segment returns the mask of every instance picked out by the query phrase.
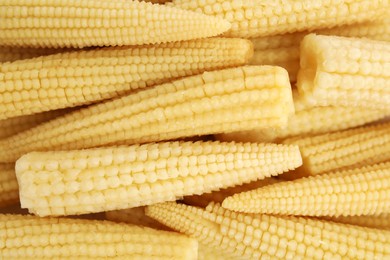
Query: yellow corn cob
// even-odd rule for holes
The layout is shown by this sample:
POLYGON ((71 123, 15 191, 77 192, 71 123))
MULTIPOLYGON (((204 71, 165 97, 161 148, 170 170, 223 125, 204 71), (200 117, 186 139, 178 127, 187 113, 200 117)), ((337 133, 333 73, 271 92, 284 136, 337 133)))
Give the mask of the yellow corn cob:
POLYGON ((166 203, 147 206, 146 214, 182 233, 198 239, 199 243, 203 243, 243 259, 385 259, 390 257, 390 249, 388 245, 390 238, 390 232, 386 231, 342 224, 319 220, 294 217, 287 217, 264 215, 256 215, 237 213, 222 209, 218 204, 211 204, 204 210, 199 208, 173 203, 166 203))
POLYGON ((49 0, 40 2, 25 0, 0 0, 0 17, 2 21, 0 25, 0 45, 7 46, 34 47, 69 47, 108 46, 138 45, 197 39, 218 35, 230 29, 230 23, 225 20, 211 16, 144 2, 121 0, 87 0, 83 1, 73 0, 49 0))
POLYGON ((15 173, 15 164, 0 164, 0 207, 3 207, 11 205, 16 204, 19 202, 19 194, 18 185, 15 173))
POLYGON ((386 123, 363 127, 310 137, 297 137, 285 140, 283 143, 288 144, 294 144, 299 146, 302 154, 303 162, 303 167, 299 168, 303 176, 320 174, 342 169, 347 168, 363 166, 367 164, 373 164, 388 161, 390 158, 390 122, 386 123))
POLYGON ((282 128, 269 128, 215 135, 218 140, 229 141, 252 142, 279 142, 288 137, 319 134, 342 130, 363 125, 372 122, 385 118, 390 114, 390 109, 369 109, 361 107, 326 106, 314 106, 307 105, 305 101, 297 95, 297 91, 293 91, 294 104, 295 108, 295 113, 289 117, 287 126, 282 128))
POLYGON ((349 0, 342 1, 336 0, 320 0, 316 1, 296 0, 288 0, 266 1, 262 0, 242 1, 231 0, 227 1, 223 0, 196 1, 190 0, 173 0, 169 5, 210 15, 226 19, 232 24, 231 29, 224 35, 232 37, 252 38, 256 37, 281 34, 298 31, 320 29, 372 20, 384 14, 389 5, 389 0, 359 0, 361 1, 349 0))
POLYGON ((48 259, 64 259, 94 258, 105 259, 113 257, 117 259, 197 259, 197 241, 177 233, 155 230, 148 228, 105 221, 58 218, 40 218, 27 215, 20 215, 0 214, 0 226, 1 230, 0 243, 0 258, 5 259, 48 259))
POLYGON ((210 72, 161 85, 120 98, 73 112, 6 139, 0 140, 0 162, 14 162, 22 155, 30 151, 68 150, 94 147, 111 144, 130 144, 166 140, 191 136, 212 134, 231 131, 246 130, 268 126, 281 127, 287 124, 287 118, 294 110, 290 85, 287 73, 284 69, 278 67, 264 66, 247 66, 236 68, 210 72))
POLYGON ((287 182, 282 182, 234 195, 225 199, 222 204, 223 207, 231 210, 248 213, 255 213, 289 215, 312 216, 345 216, 378 215, 384 213, 390 213, 390 161, 389 163, 371 167, 355 169, 351 171, 342 171, 329 174, 319 175, 287 182))
POLYGON ((295 168, 301 165, 301 157, 297 146, 285 146, 273 144, 265 144, 205 142, 164 142, 155 144, 136 145, 125 147, 98 148, 75 151, 43 152, 34 152, 23 156, 16 162, 16 172, 20 189, 20 199, 23 208, 27 208, 32 212, 41 216, 82 214, 135 207, 166 201, 172 201, 187 195, 200 194, 233 186, 276 175, 295 168))
POLYGON ((305 37, 301 44, 301 54, 300 59, 301 67, 298 73, 297 87, 300 94, 309 103, 313 105, 327 105, 360 106, 372 108, 383 108, 385 109, 390 107, 390 42, 376 41, 364 39, 351 38, 310 34, 305 37))
POLYGON ((200 207, 205 207, 211 202, 221 203, 225 198, 233 195, 237 193, 243 192, 259 188, 265 186, 273 184, 278 182, 278 179, 274 178, 268 178, 259 180, 245 184, 229 188, 216 191, 210 193, 206 193, 199 195, 187 196, 182 199, 187 204, 200 207))
POLYGON ((390 230, 390 214, 383 214, 377 215, 371 216, 373 215, 363 216, 350 216, 346 217, 342 216, 336 217, 328 217, 324 218, 324 219, 335 222, 349 224, 366 227, 382 229, 386 230, 390 230))
POLYGON ((0 110, 0 119, 36 113, 51 110, 91 103, 99 100, 111 98, 127 93, 132 90, 162 83, 174 78, 197 74, 207 70, 212 70, 245 64, 253 52, 251 42, 241 39, 214 38, 184 42, 134 47, 126 47, 106 48, 84 51, 64 53, 8 63, 0 64, 1 73, 0 78, 0 99, 1 103, 0 110))
POLYGON ((18 60, 28 59, 41 56, 53 54, 70 51, 74 49, 72 49, 66 48, 68 49, 61 49, 39 48, 24 48, 4 47, 0 47, 0 63, 3 62, 10 62, 18 60))

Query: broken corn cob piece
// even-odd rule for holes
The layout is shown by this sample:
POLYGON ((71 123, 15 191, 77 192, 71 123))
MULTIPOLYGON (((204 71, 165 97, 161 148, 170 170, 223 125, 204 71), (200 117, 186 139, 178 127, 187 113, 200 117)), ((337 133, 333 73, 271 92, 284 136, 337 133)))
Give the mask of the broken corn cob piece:
POLYGON ((259 259, 263 258, 276 259, 372 259, 376 258, 383 259, 390 257, 390 249, 387 244, 390 239, 390 232, 376 229, 372 229, 301 217, 294 217, 248 214, 238 213, 223 209, 219 204, 211 204, 204 210, 199 208, 173 203, 149 205, 146 210, 147 215, 180 232, 198 239, 199 243, 203 243, 229 253, 241 259, 259 259))
POLYGON ((241 39, 234 39, 215 38, 193 41, 134 47, 119 47, 64 53, 19 61, 0 64, 1 73, 0 78, 0 119, 36 113, 50 110, 76 106, 124 95, 132 90, 163 83, 171 79, 197 74, 207 70, 212 70, 245 64, 253 53, 251 41, 241 39))
POLYGON ((85 259, 160 259, 197 259, 198 241, 176 233, 156 230, 148 228, 105 221, 73 219, 57 218, 40 218, 28 215, 20 215, 0 214, 0 221, 1 234, 0 239, 0 259, 26 259, 30 258, 39 259, 66 259, 70 258, 85 259))
POLYGON ((25 0, 10 1, 6 0, 0 0, 0 17, 2 21, 0 25, 0 45, 7 46, 32 47, 67 47, 112 46, 153 44, 167 42, 189 40, 214 36, 222 33, 230 29, 230 23, 222 19, 176 8, 136 1, 120 0, 87 0, 83 1, 71 0, 51 0, 40 2, 25 0))
POLYGON ((350 216, 344 217, 345 216, 333 217, 324 217, 323 219, 336 222, 338 223, 342 223, 360 226, 365 227, 375 228, 379 229, 390 230, 390 214, 386 213, 382 214, 376 215, 354 216, 350 216))
POLYGON ((16 204, 19 202, 19 192, 18 185, 15 173, 15 164, 11 163, 12 164, 0 164, 0 207, 3 207, 11 205, 16 204))
POLYGON ((22 156, 16 163, 16 170, 20 191, 20 197, 22 208, 28 208, 30 212, 42 216, 74 215, 135 207, 166 201, 172 201, 187 195, 200 194, 213 191, 280 174, 286 171, 291 170, 301 165, 301 159, 298 147, 268 144, 202 142, 168 142, 164 143, 137 145, 125 147, 97 148, 88 150, 48 152, 35 152, 22 156))
POLYGON ((297 86, 300 95, 309 103, 313 105, 359 106, 371 108, 379 108, 388 109, 390 106, 390 43, 388 42, 351 38, 310 34, 305 37, 301 44, 300 69, 298 73, 297 86))
POLYGON ((61 49, 39 48, 24 48, 6 47, 2 46, 1 48, 0 46, 0 63, 3 62, 12 62, 17 60, 21 60, 33 58, 41 56, 49 55, 64 52, 72 51, 74 49, 66 48, 61 49))
POLYGON ((231 29, 223 35, 231 37, 237 37, 250 38, 288 33, 298 31, 320 29, 372 20, 384 14, 389 6, 389 0, 362 0, 358 1, 350 0, 343 1, 335 0, 319 0, 315 1, 297 0, 281 0, 275 1, 253 0, 249 1, 223 0, 210 0, 206 1, 200 0, 195 1, 191 0, 173 0, 169 5, 210 15, 226 19, 232 24, 231 29))
POLYGON ((0 162, 14 162, 22 155, 31 151, 45 151, 78 149, 117 144, 129 144, 168 140, 185 137, 237 131, 265 127, 281 127, 286 125, 288 117, 294 110, 292 99, 291 88, 286 71, 282 68, 269 66, 245 66, 236 68, 204 73, 200 75, 186 78, 135 93, 104 103, 87 107, 47 122, 29 130, 0 141, 0 162))
POLYGON ((327 174, 308 177, 286 182, 282 182, 233 195, 227 198, 223 201, 222 206, 227 209, 247 213, 253 213, 306 216, 345 216, 378 215, 384 213, 390 213, 390 162, 385 164, 381 164, 369 167, 331 173, 327 174))
POLYGON ((302 154, 303 162, 303 166, 298 169, 303 176, 313 175, 325 173, 332 171, 363 166, 367 164, 372 164, 389 161, 390 157, 390 122, 375 125, 362 127, 330 133, 308 137, 293 137, 282 142, 286 144, 294 144, 299 146, 302 154))

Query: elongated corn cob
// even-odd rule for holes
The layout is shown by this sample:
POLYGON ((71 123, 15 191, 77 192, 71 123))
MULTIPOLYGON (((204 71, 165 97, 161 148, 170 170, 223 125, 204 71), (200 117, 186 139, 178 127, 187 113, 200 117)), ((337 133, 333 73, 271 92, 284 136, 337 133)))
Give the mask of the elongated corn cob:
POLYGON ((18 185, 15 173, 15 164, 0 164, 0 207, 3 207, 11 205, 16 204, 19 202, 19 194, 18 185))
POLYGON ((237 68, 205 73, 195 76, 175 81, 104 103, 91 106, 50 121, 29 130, 0 141, 0 162, 14 162, 22 155, 30 151, 68 150, 94 147, 111 144, 130 144, 166 140, 191 136, 212 134, 216 133, 251 129, 267 126, 281 127, 287 124, 287 118, 294 110, 290 85, 286 71, 280 67, 262 66, 246 66, 237 68))
POLYGON ((351 216, 343 217, 345 216, 333 217, 328 217, 324 218, 324 219, 335 222, 349 224, 366 227, 382 229, 386 230, 390 230, 390 214, 382 214, 378 215, 358 216, 351 216))
POLYGON ((253 38, 262 36, 282 34, 296 31, 311 30, 361 22, 375 19, 385 13, 389 5, 388 0, 362 0, 358 1, 350 0, 341 1, 337 0, 320 0, 316 1, 296 0, 289 0, 267 1, 262 0, 242 1, 231 0, 227 1, 223 0, 196 1, 190 0, 173 0, 171 5, 177 7, 223 18, 231 22, 231 29, 225 33, 226 36, 235 37, 253 38))
POLYGON ((28 0, 20 0, 14 1, 0 0, 0 17, 2 21, 0 25, 0 45, 7 46, 34 47, 69 47, 108 46, 139 45, 188 40, 215 36, 229 30, 230 23, 222 19, 197 13, 144 2, 121 0, 91 0, 87 1, 67 0, 49 0, 41 2, 32 2, 28 0))
POLYGON ((276 175, 295 168, 301 165, 301 157, 297 146, 284 146, 272 144, 267 145, 246 143, 193 142, 168 142, 153 144, 135 145, 127 147, 103 148, 75 151, 30 153, 21 157, 16 164, 16 172, 20 189, 20 199, 23 208, 27 208, 32 212, 41 216, 82 214, 86 213, 128 208, 166 201, 172 201, 187 195, 200 194, 217 190, 276 175))
POLYGON ((390 122, 386 123, 352 129, 326 134, 318 135, 310 137, 294 137, 290 139, 286 139, 283 143, 288 144, 295 144, 299 146, 302 154, 303 162, 303 166, 299 169, 304 176, 320 174, 340 169, 363 166, 367 164, 372 164, 389 161, 390 157, 390 122))
POLYGON ((381 41, 331 36, 325 36, 310 34, 305 37, 301 44, 300 69, 298 73, 297 87, 300 94, 309 103, 315 105, 329 105, 360 106, 374 108, 386 108, 390 107, 390 43, 381 41))
POLYGON ((212 70, 245 64, 253 52, 251 42, 241 39, 232 39, 215 38, 194 41, 135 47, 127 47, 105 48, 94 50, 64 53, 9 63, 0 64, 0 84, 4 87, 0 89, 0 119, 12 117, 85 104, 122 95, 132 90, 162 83, 174 78, 197 74, 207 70, 212 70))
POLYGON ((67 48, 61 49, 39 48, 24 48, 4 47, 0 47, 0 62, 10 62, 18 60, 28 59, 36 57, 65 52, 71 51, 74 49, 67 48))
POLYGON ((200 207, 205 207, 211 202, 222 203, 225 198, 233 195, 237 193, 243 192, 259 188, 265 186, 273 184, 278 182, 278 179, 274 178, 267 178, 260 180, 241 185, 232 187, 231 188, 223 189, 209 193, 205 193, 200 195, 187 196, 182 199, 187 204, 200 207))
POLYGON ((106 221, 89 220, 56 218, 41 218, 25 215, 16 215, 0 214, 0 221, 1 232, 0 243, 0 257, 3 259, 25 259, 29 258, 40 259, 49 259, 87 258, 94 259, 98 258, 135 259, 197 259, 197 241, 177 233, 154 230, 149 228, 117 223, 106 221))
POLYGON ((390 162, 385 164, 364 168, 355 169, 350 171, 342 171, 329 174, 319 175, 287 182, 282 182, 245 192, 239 193, 225 199, 222 204, 223 207, 231 210, 248 213, 259 213, 289 215, 312 216, 345 216, 378 215, 384 213, 390 213, 390 162))
POLYGON ((390 250, 388 243, 390 236, 390 232, 330 222, 326 221, 294 217, 287 217, 264 215, 256 215, 237 213, 222 209, 218 204, 211 204, 205 210, 195 207, 171 203, 166 203, 148 206, 146 210, 147 215, 185 234, 198 239, 199 243, 205 243, 225 252, 232 252, 241 259, 354 259, 358 258, 365 259, 384 259, 390 256, 390 250))

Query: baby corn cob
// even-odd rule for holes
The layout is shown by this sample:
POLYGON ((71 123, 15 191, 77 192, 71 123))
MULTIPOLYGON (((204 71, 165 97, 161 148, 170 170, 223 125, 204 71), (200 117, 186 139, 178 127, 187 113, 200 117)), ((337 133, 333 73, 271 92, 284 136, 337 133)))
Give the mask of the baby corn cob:
POLYGON ((371 167, 362 168, 346 171, 335 172, 330 174, 318 175, 286 182, 282 182, 234 195, 225 199, 222 204, 223 207, 231 210, 248 213, 255 213, 289 215, 312 216, 345 216, 378 215, 384 213, 390 213, 390 161, 389 163, 376 165, 371 167))
POLYGON ((144 2, 123 0, 87 0, 83 1, 71 0, 49 0, 40 2, 27 0, 0 0, 0 18, 2 22, 0 26, 0 45, 7 46, 32 47, 74 47, 139 45, 188 40, 213 36, 220 34, 230 29, 230 23, 222 19, 197 13, 144 2))
POLYGON ((212 70, 245 64, 253 53, 251 41, 241 39, 234 39, 214 38, 184 42, 134 47, 119 47, 64 53, 8 63, 0 64, 0 103, 0 119, 12 117, 85 104, 122 95, 132 90, 162 83, 171 79, 200 73, 206 70, 212 70))
POLYGON ((294 110, 290 85, 287 73, 284 69, 278 67, 264 66, 247 66, 236 68, 210 72, 161 85, 120 98, 73 112, 6 139, 0 140, 0 162, 14 162, 22 155, 31 151, 69 150, 94 147, 113 144, 129 144, 168 140, 185 137, 237 131, 265 127, 281 127, 287 124, 287 118, 294 110))
POLYGON ((22 48, 6 47, 2 46, 1 48, 0 46, 0 63, 3 62, 10 62, 18 60, 28 59, 36 57, 54 54, 64 52, 72 51, 74 49, 67 48, 61 49, 39 48, 22 48))
POLYGON ((335 222, 348 224, 366 227, 382 229, 386 230, 390 230, 390 214, 385 213, 383 214, 378 215, 358 216, 351 216, 343 217, 345 216, 333 217, 325 217, 324 219, 335 222))
POLYGON ((225 252, 231 252, 241 259, 357 259, 385 259, 390 257, 390 249, 387 244, 390 239, 390 232, 386 231, 342 224, 319 220, 294 217, 287 217, 264 215, 255 215, 232 212, 221 208, 218 204, 211 204, 205 210, 195 207, 171 203, 165 203, 148 206, 146 210, 147 215, 180 232, 198 239, 199 243, 205 243, 225 252))
POLYGON ((0 259, 7 259, 76 259, 84 258, 93 259, 187 259, 197 259, 197 241, 177 233, 154 230, 149 228, 117 223, 106 221, 54 218, 42 218, 26 215, 20 215, 0 214, 0 221, 1 234, 0 239, 0 259))
POLYGON ((359 0, 361 1, 349 0, 342 1, 336 0, 319 0, 315 1, 297 0, 289 0, 267 1, 262 0, 242 1, 231 0, 227 1, 223 0, 210 0, 206 1, 200 0, 195 1, 191 0, 173 0, 169 5, 210 15, 226 19, 232 24, 231 29, 223 35, 231 37, 237 37, 250 38, 288 33, 298 31, 319 29, 362 22, 375 19, 385 13, 389 5, 389 0, 359 0))
POLYGON ((328 105, 359 106, 373 108, 383 108, 385 109, 390 107, 390 43, 381 41, 331 36, 325 36, 310 34, 305 37, 301 44, 300 69, 298 73, 297 87, 300 94, 309 103, 313 105, 328 105))
POLYGON ((16 204, 19 202, 19 194, 18 185, 15 173, 15 164, 0 164, 0 207, 3 207, 11 205, 16 204))
POLYGON ((290 139, 286 139, 283 143, 288 144, 293 144, 298 145, 302 154, 303 162, 303 167, 299 168, 303 176, 313 175, 325 173, 336 170, 363 166, 367 164, 372 164, 389 161, 390 157, 390 122, 386 123, 352 129, 309 137, 294 137, 290 139))
POLYGON ((295 168, 302 164, 298 147, 268 144, 202 142, 168 142, 164 143, 137 145, 125 147, 95 148, 76 151, 40 152, 34 152, 23 156, 16 162, 16 170, 20 191, 20 197, 22 208, 28 208, 30 212, 41 216, 70 215, 81 214, 136 207, 166 201, 172 201, 187 195, 200 194, 233 186, 276 175, 295 168))
POLYGON ((223 189, 209 193, 205 193, 200 195, 187 196, 182 199, 187 204, 200 207, 205 207, 211 202, 222 203, 225 198, 233 195, 237 193, 243 192, 259 188, 265 186, 277 183, 279 179, 273 178, 264 178, 266 179, 259 180, 245 184, 228 188, 227 189, 223 189))

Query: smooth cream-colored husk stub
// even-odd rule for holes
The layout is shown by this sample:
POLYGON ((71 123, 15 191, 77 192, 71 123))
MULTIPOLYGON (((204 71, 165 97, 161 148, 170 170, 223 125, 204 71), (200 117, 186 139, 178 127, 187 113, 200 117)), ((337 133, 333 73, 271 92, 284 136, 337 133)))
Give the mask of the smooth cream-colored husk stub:
POLYGON ((388 213, 383 213, 385 214, 373 215, 353 216, 349 216, 343 217, 345 216, 333 217, 324 217, 324 219, 340 223, 342 223, 360 226, 380 229, 389 230, 390 232, 390 214, 388 213))
POLYGON ((298 73, 297 87, 300 95, 310 104, 324 106, 328 105, 343 106, 349 106, 385 109, 390 108, 390 42, 352 38, 309 34, 303 39, 300 49, 300 69, 298 73))
POLYGON ((230 255, 236 259, 361 259, 385 259, 390 257, 390 249, 388 245, 390 238, 390 231, 366 228, 327 221, 300 217, 294 217, 260 214, 247 214, 234 212, 221 208, 219 204, 211 204, 205 209, 170 202, 148 206, 146 210, 147 215, 176 230, 191 237, 198 239, 199 243, 203 243, 218 250, 230 255))
POLYGON ((36 113, 51 110, 93 103, 102 100, 121 96, 133 90, 143 88, 162 83, 178 78, 197 74, 207 71, 242 65, 246 63, 253 54, 252 44, 249 40, 238 39, 212 38, 208 39, 153 45, 130 47, 114 47, 63 53, 7 63, 0 64, 0 119, 36 113))
POLYGON ((128 259, 190 259, 197 259, 198 243, 195 239, 173 232, 155 230, 150 228, 107 221, 58 218, 41 218, 29 215, 22 215, 0 214, 0 226, 1 230, 0 243, 0 259, 7 259, 128 259))
POLYGON ((21 206, 40 216, 53 216, 82 214, 135 207, 166 201, 173 201, 187 195, 201 194, 277 175, 296 168, 302 164, 298 146, 291 146, 271 144, 245 143, 195 142, 160 142, 162 143, 68 151, 48 152, 35 152, 22 156, 17 162, 15 167, 20 191, 21 206))
POLYGON ((0 141, 0 162, 15 162, 20 156, 31 151, 71 150, 117 144, 129 144, 168 140, 186 137, 244 130, 268 126, 281 127, 286 126, 288 118, 294 111, 291 88, 286 71, 280 67, 266 66, 245 66, 205 73, 164 84, 103 103, 90 106, 65 115, 0 141))
POLYGON ((390 162, 386 163, 327 174, 307 177, 291 181, 280 182, 253 190, 232 195, 223 201, 222 206, 227 209, 240 212, 251 213, 308 216, 346 216, 377 215, 385 213, 390 213, 390 162))
POLYGON ((389 7, 389 0, 383 0, 318 0, 314 1, 300 0, 253 0, 249 1, 239 0, 210 0, 206 1, 202 0, 173 0, 169 5, 210 15, 225 19, 231 22, 231 29, 224 34, 225 36, 234 37, 252 38, 265 36, 282 34, 306 30, 312 30, 350 24, 373 20, 383 15, 389 7))
POLYGON ((55 48, 66 47, 113 46, 153 44, 210 37, 218 35, 229 30, 231 26, 229 22, 223 19, 167 6, 137 1, 119 0, 85 0, 81 1, 75 0, 51 0, 41 1, 19 0, 0 0, 0 17, 2 22, 0 26, 0 45, 4 46, 27 47, 50 47, 55 48))
POLYGON ((18 185, 15 173, 15 164, 13 163, 6 164, 0 163, 0 207, 5 207, 11 205, 18 204, 19 202, 19 192, 18 185))

